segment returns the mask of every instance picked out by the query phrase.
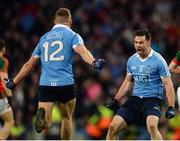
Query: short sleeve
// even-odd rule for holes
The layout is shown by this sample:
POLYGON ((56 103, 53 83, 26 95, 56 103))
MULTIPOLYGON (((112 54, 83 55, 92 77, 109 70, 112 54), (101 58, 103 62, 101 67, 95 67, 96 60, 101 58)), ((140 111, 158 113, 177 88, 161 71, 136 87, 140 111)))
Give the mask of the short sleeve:
POLYGON ((167 77, 171 75, 169 71, 168 66, 165 60, 161 57, 160 60, 159 60, 157 65, 159 73, 161 77, 167 77))
POLYGON ((173 60, 172 60, 176 65, 180 66, 180 61, 179 61, 175 58, 177 57, 173 58, 173 60))
POLYGON ((72 45, 73 48, 77 47, 79 45, 83 45, 84 43, 83 39, 82 38, 79 34, 76 33, 73 38, 72 45))
POLYGON ((127 73, 128 75, 132 75, 131 67, 129 66, 131 66, 130 63, 131 65, 130 59, 128 59, 127 64, 127 73))
POLYGON ((40 56, 40 44, 38 43, 33 52, 32 55, 33 56, 37 58, 41 57, 40 56))

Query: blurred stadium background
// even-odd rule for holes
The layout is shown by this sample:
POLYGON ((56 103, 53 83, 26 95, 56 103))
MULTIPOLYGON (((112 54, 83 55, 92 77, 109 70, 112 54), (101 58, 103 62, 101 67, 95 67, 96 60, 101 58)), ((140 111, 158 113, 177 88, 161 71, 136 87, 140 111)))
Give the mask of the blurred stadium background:
MULTIPOLYGON (((106 132, 113 113, 106 108, 106 103, 111 100, 124 79, 126 68, 126 62, 129 56, 135 52, 132 42, 132 32, 140 27, 145 27, 149 28, 152 34, 152 48, 159 53, 166 59, 168 64, 175 55, 176 51, 180 49, 180 0, 0 0, 0 37, 6 40, 7 44, 7 53, 10 63, 9 73, 10 77, 15 76, 24 63, 30 56, 40 36, 50 29, 53 25, 52 21, 55 10, 60 7, 65 7, 71 10, 73 17, 73 24, 72 29, 79 33, 84 38, 85 44, 88 48, 96 57, 103 57, 107 60, 107 64, 105 68, 102 72, 94 71, 91 67, 84 63, 78 55, 75 55, 73 62, 77 91, 77 104, 74 116, 74 132, 73 139, 105 139, 106 132)), ((59 130, 59 126, 61 118, 56 106, 53 112, 53 123, 47 134, 38 134, 34 131, 34 127, 33 123, 37 108, 37 92, 40 69, 38 66, 29 76, 15 88, 12 103, 15 119, 15 124, 12 130, 9 139, 58 139, 59 130)), ((165 103, 162 108, 162 115, 159 126, 164 139, 180 139, 180 116, 177 106, 176 109, 177 118, 167 121, 163 115, 166 107, 165 103)), ((138 126, 134 125, 119 134, 120 139, 149 139, 146 129, 143 125, 138 126)), ((179 80, 178 76, 173 76, 175 90, 178 86, 179 80)))

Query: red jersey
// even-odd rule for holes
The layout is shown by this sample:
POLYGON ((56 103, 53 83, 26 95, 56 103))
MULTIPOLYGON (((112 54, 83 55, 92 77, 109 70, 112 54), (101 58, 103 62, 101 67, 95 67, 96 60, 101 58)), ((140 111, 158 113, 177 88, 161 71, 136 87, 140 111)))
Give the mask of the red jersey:
MULTIPOLYGON (((0 57, 0 72, 3 72, 8 73, 8 67, 9 63, 7 59, 4 57, 0 57)), ((0 94, 3 95, 5 94, 5 91, 3 87, 1 79, 0 80, 0 94)))

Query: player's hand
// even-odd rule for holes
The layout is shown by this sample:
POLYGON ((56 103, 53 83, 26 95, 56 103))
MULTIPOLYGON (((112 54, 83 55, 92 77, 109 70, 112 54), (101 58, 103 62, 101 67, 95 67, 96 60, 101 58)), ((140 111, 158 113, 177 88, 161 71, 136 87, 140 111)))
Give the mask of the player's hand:
POLYGON ((100 58, 96 60, 95 59, 92 63, 92 67, 95 69, 99 69, 98 70, 102 69, 105 65, 105 61, 106 63, 105 59, 101 58, 100 58))
POLYGON ((169 106, 165 114, 166 118, 169 119, 174 118, 175 117, 175 113, 174 108, 175 107, 169 106))
POLYGON ((8 82, 6 82, 6 87, 12 90, 13 89, 15 88, 15 84, 12 79, 8 79, 6 78, 4 79, 8 82))
POLYGON ((115 114, 116 112, 119 108, 119 102, 115 99, 113 99, 108 105, 107 103, 107 107, 113 111, 114 111, 115 114))
POLYGON ((179 50, 176 54, 176 60, 179 61, 180 61, 180 52, 179 50))

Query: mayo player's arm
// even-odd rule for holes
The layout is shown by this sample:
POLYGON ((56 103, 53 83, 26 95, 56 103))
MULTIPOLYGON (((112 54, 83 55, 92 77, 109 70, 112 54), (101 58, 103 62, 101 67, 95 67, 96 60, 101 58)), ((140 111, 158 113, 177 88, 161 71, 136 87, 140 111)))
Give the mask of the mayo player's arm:
POLYGON ((124 79, 123 83, 119 89, 115 97, 116 100, 120 101, 124 96, 131 88, 133 83, 132 78, 132 76, 127 74, 125 80, 124 79))
POLYGON ((170 106, 174 107, 175 106, 174 103, 175 96, 174 92, 175 94, 173 84, 171 78, 172 77, 164 77, 166 78, 161 78, 163 83, 165 87, 167 99, 168 101, 168 106, 170 106))
POLYGON ((39 58, 35 57, 32 56, 23 66, 19 72, 15 77, 13 80, 14 84, 17 84, 18 83, 32 71, 34 67, 37 63, 39 60, 39 58))
POLYGON ((5 72, 0 72, 0 77, 2 84, 3 87, 7 96, 12 96, 12 91, 6 87, 6 83, 5 79, 8 78, 8 74, 5 72))
POLYGON ((92 63, 95 59, 91 53, 85 46, 81 44, 82 45, 78 45, 78 46, 74 48, 74 51, 80 55, 85 62, 91 65, 92 63))
POLYGON ((171 61, 170 65, 169 63, 169 71, 172 73, 176 74, 180 74, 180 68, 174 61, 171 61))

